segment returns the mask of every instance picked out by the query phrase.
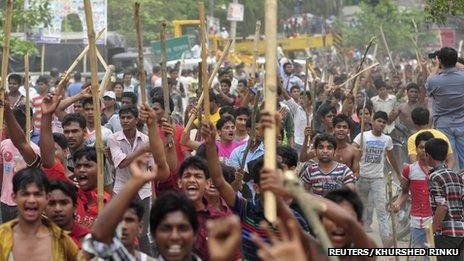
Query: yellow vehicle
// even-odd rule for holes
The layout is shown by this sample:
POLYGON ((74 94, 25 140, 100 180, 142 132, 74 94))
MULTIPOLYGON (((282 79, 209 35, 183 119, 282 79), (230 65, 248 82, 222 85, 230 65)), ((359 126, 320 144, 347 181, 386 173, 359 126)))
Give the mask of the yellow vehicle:
MULTIPOLYGON (((331 46, 333 43, 333 38, 331 33, 326 35, 325 42, 322 35, 305 35, 289 38, 278 39, 278 45, 282 46, 282 48, 286 56, 293 58, 302 57, 306 57, 306 49, 312 49, 321 48, 325 46, 331 46)), ((252 63, 253 41, 253 37, 249 37, 247 38, 237 38, 236 40, 234 53, 230 55, 234 62, 252 63)), ((175 37, 179 37, 183 35, 194 35, 200 23, 199 20, 173 20, 174 34, 175 37)), ((211 50, 215 51, 223 49, 228 40, 216 35, 209 35, 209 39, 211 44, 211 50)), ((260 40, 258 47, 258 53, 262 56, 265 52, 265 40, 260 40)))

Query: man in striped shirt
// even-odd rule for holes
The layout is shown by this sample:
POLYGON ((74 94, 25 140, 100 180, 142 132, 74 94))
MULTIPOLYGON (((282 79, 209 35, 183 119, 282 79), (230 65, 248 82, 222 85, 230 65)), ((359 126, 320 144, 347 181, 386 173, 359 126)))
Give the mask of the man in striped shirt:
POLYGON ((333 135, 327 134, 319 134, 314 141, 314 147, 316 151, 316 155, 318 159, 318 163, 313 163, 306 167, 300 176, 301 181, 303 182, 306 189, 311 190, 314 194, 322 196, 333 190, 342 188, 344 186, 354 189, 355 176, 348 166, 345 165, 334 160, 335 151, 337 144, 333 135))
POLYGON ((463 260, 464 256, 464 204, 463 200, 464 188, 464 183, 463 178, 448 168, 445 163, 447 157, 448 145, 444 139, 432 138, 425 144, 426 158, 427 164, 432 168, 429 180, 430 201, 433 214, 433 230, 435 233, 435 246, 438 248, 456 248, 460 249, 460 255, 455 257, 438 257, 437 260, 463 260))

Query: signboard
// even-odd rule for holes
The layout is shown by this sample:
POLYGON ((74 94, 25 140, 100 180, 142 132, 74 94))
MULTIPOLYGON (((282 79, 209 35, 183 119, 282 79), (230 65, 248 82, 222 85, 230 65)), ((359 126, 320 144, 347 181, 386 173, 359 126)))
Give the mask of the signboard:
POLYGON ((233 21, 240 22, 244 20, 244 5, 236 3, 230 3, 228 7, 227 18, 228 21, 233 21))
MULTIPOLYGON (((61 26, 65 26, 74 18, 73 23, 79 27, 78 32, 66 32, 66 34, 71 34, 73 40, 78 39, 82 40, 83 43, 87 43, 87 30, 84 7, 83 1, 79 0, 39 0, 49 2, 51 13, 51 20, 50 24, 46 29, 42 26, 31 28, 27 33, 27 40, 34 41, 40 43, 60 43, 66 37, 63 37, 64 30, 61 26)), ((95 34, 107 26, 107 0, 91 0, 95 34)), ((106 31, 97 41, 97 44, 106 44, 106 31)), ((26 2, 25 7, 27 8, 29 2, 26 2)))
MULTIPOLYGON (((183 53, 185 52, 189 52, 190 51, 190 47, 189 40, 188 36, 181 36, 183 37, 173 38, 166 40, 166 45, 167 61, 176 60, 181 59, 183 53)), ((160 57, 161 51, 160 41, 154 41, 153 43, 152 41, 152 46, 153 52, 155 56, 160 57)))

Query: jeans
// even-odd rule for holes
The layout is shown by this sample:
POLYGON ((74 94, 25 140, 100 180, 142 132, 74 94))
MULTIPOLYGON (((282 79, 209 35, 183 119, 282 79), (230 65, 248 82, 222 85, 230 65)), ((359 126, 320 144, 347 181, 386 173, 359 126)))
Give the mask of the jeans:
POLYGON ((391 239, 390 231, 391 231, 386 208, 387 201, 386 196, 386 187, 384 178, 370 178, 360 177, 357 183, 357 190, 363 205, 368 205, 369 194, 371 194, 375 211, 377 216, 379 227, 380 236, 384 245, 391 239))
POLYGON ((457 160, 456 164, 459 165, 459 169, 460 169, 464 168, 464 127, 445 127, 441 128, 436 128, 445 134, 448 138, 450 142, 453 152, 454 155, 457 160))
POLYGON ((460 261, 464 260, 464 238, 462 237, 452 237, 440 235, 435 235, 434 240, 435 238, 435 247, 438 248, 455 248, 459 249, 460 252, 459 256, 452 256, 454 257, 448 256, 438 256, 437 259, 439 261, 460 261))
MULTIPOLYGON (((413 248, 426 248, 426 230, 412 227, 410 229, 411 237, 410 241, 411 239, 410 247, 413 248)), ((414 261, 425 261, 429 260, 429 258, 425 256, 413 256, 409 258, 409 260, 414 261)))

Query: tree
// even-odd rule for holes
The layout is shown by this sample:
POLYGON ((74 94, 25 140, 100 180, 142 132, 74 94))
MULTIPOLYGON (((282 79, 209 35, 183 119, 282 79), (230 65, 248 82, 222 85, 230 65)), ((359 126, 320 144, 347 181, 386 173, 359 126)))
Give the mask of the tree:
MULTIPOLYGON (((48 1, 34 0, 30 0, 27 9, 24 5, 24 0, 15 0, 13 8, 12 29, 12 33, 18 33, 23 32, 29 28, 40 25, 44 25, 46 27, 50 24, 51 16, 50 4, 48 1)), ((17 37, 12 36, 10 45, 12 54, 23 55, 27 52, 32 55, 38 53, 35 43, 31 42, 25 41, 17 37)), ((6 1, 0 1, 0 24, 2 35, 3 33, 3 26, 5 19, 6 1)))
POLYGON ((435 22, 443 22, 447 20, 451 16, 456 16, 464 14, 464 1, 460 0, 425 0, 425 10, 429 16, 427 18, 435 22))

